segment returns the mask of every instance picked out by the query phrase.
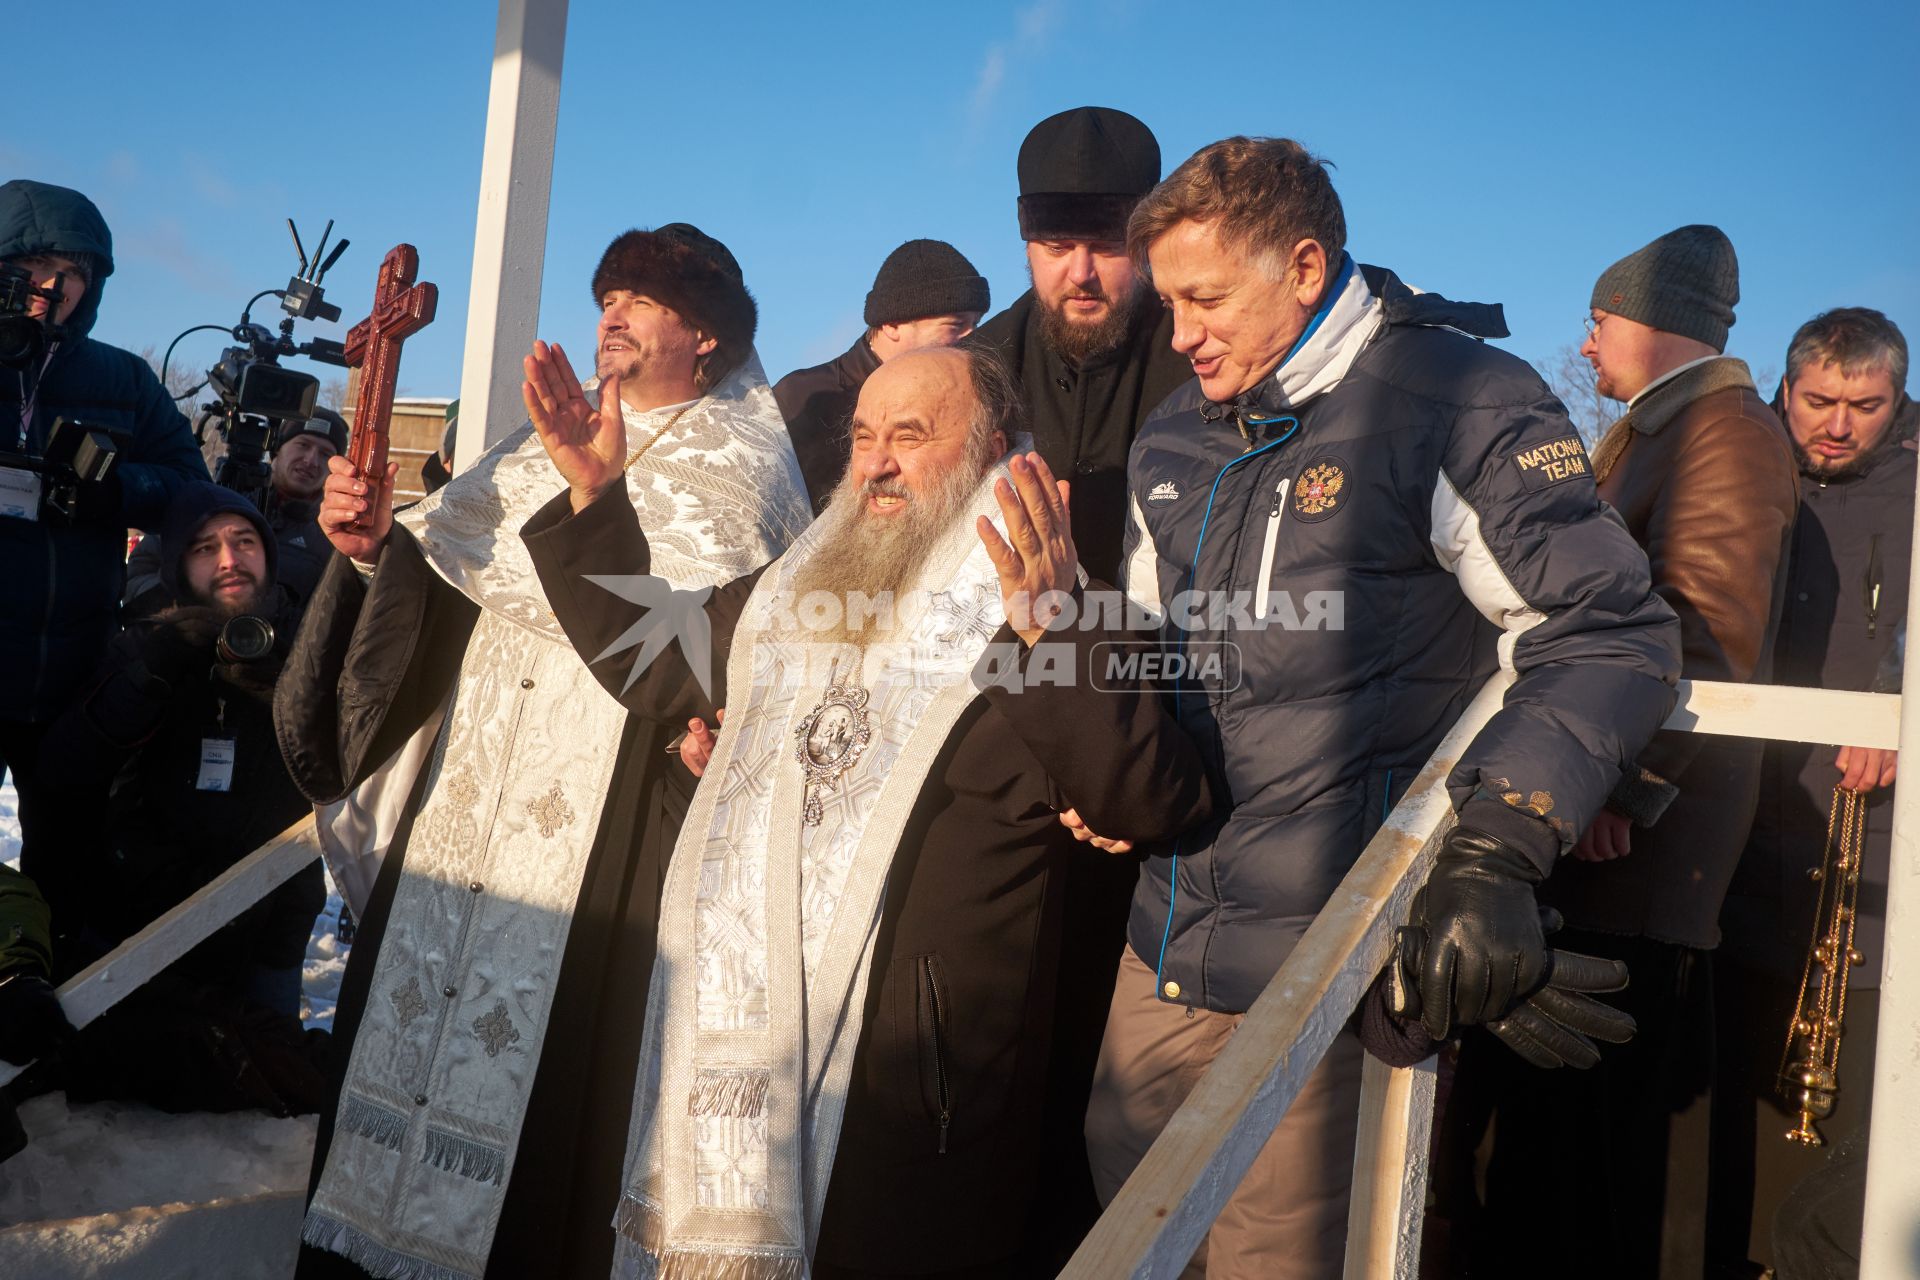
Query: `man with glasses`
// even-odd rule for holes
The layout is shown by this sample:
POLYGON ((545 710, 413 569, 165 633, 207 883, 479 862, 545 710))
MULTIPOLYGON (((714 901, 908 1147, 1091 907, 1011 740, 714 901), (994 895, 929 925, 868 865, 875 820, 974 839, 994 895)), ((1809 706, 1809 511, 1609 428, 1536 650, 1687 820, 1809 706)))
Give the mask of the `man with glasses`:
MULTIPOLYGON (((1606 1047, 1590 1072, 1536 1072, 1488 1043, 1466 1042, 1460 1076, 1495 1100, 1495 1142, 1487 1178, 1488 1229, 1476 1234, 1509 1259, 1545 1257, 1575 1233, 1594 1243, 1557 1275, 1654 1275, 1659 1269, 1669 1121, 1705 1073, 1695 1048, 1708 1004, 1705 954, 1721 940, 1716 920, 1754 814, 1762 748, 1759 741, 1662 732, 1639 754, 1597 819, 1541 888, 1540 899, 1567 920, 1555 946, 1626 963, 1631 984, 1612 1000, 1634 1017, 1640 1031, 1630 1043, 1606 1047)), ((1762 680, 1782 607, 1786 556, 1797 507, 1796 467, 1786 432, 1756 391, 1746 364, 1723 354, 1739 294, 1735 249, 1718 227, 1691 224, 1661 237, 1605 270, 1593 290, 1583 355, 1593 363, 1600 394, 1629 404, 1592 455, 1598 489, 1649 556, 1655 590, 1681 618, 1683 678, 1735 682, 1762 680)))

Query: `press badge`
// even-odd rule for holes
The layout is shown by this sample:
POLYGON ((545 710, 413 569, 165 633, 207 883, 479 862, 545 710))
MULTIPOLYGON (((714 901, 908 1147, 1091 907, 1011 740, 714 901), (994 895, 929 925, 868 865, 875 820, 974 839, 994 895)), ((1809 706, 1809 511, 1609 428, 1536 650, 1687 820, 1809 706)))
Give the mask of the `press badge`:
POLYGON ((39 473, 0 466, 0 516, 38 522, 42 493, 42 479, 39 473))
POLYGON ((228 792, 231 787, 235 757, 235 741, 231 738, 210 737, 202 740, 200 767, 196 789, 201 791, 228 792))

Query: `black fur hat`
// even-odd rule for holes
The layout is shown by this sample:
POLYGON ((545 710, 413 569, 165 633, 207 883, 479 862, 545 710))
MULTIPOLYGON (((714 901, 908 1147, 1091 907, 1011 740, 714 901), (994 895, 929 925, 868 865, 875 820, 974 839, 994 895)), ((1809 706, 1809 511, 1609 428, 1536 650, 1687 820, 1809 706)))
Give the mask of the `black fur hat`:
POLYGON ((1064 239, 1124 240, 1128 217, 1141 198, 1159 182, 1161 158, 1157 139, 1145 124, 1128 113, 1111 108, 1081 107, 1054 115, 1036 125, 1022 142, 1017 165, 1020 191, 1018 213, 1022 237, 1026 241, 1064 239))
POLYGON ((595 305, 612 289, 644 294, 676 311, 691 324, 718 340, 715 381, 740 365, 750 352, 757 325, 757 306, 746 287, 737 261, 724 245, 687 223, 672 223, 650 231, 633 229, 617 237, 605 252, 592 278, 595 305))

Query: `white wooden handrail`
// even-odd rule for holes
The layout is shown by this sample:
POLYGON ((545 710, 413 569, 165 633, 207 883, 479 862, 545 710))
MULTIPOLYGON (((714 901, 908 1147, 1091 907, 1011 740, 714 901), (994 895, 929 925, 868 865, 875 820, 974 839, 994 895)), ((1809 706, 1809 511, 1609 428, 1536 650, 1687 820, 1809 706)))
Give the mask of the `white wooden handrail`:
MULTIPOLYGON (((321 853, 314 820, 311 813, 278 836, 233 865, 208 884, 62 985, 58 992, 64 1012, 75 1027, 85 1026, 298 872, 321 853)), ((0 1063, 0 1087, 11 1081, 23 1068, 0 1063)))
MULTIPOLYGON (((1481 726, 1498 710, 1509 677, 1492 679, 1460 717, 1216 1059, 1064 1269, 1061 1280, 1177 1276, 1386 959, 1393 929, 1405 921, 1413 894, 1425 878, 1452 816, 1444 780, 1481 726)), ((1430 1066, 1393 1071, 1371 1062, 1365 1070, 1345 1280, 1409 1278, 1415 1274, 1433 1100, 1430 1066)), ((1895 748, 1899 740, 1900 697, 1788 687, 1682 681, 1667 729, 1821 744, 1895 748)))

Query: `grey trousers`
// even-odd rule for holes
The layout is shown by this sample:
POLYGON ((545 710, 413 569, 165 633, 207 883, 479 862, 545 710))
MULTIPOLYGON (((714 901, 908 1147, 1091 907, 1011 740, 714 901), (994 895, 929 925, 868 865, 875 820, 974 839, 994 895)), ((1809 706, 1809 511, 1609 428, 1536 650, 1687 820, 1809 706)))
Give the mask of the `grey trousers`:
MULTIPOLYGON (((1183 1274, 1189 1280, 1204 1276, 1216 1280, 1324 1280, 1342 1273, 1363 1052, 1355 1035, 1343 1030, 1308 1079, 1183 1274)), ((1157 1136, 1233 1035, 1245 1015, 1187 1008, 1157 999, 1155 973, 1129 947, 1123 954, 1087 1115, 1086 1133, 1095 1186, 1103 1204, 1109 1204, 1157 1136)))

